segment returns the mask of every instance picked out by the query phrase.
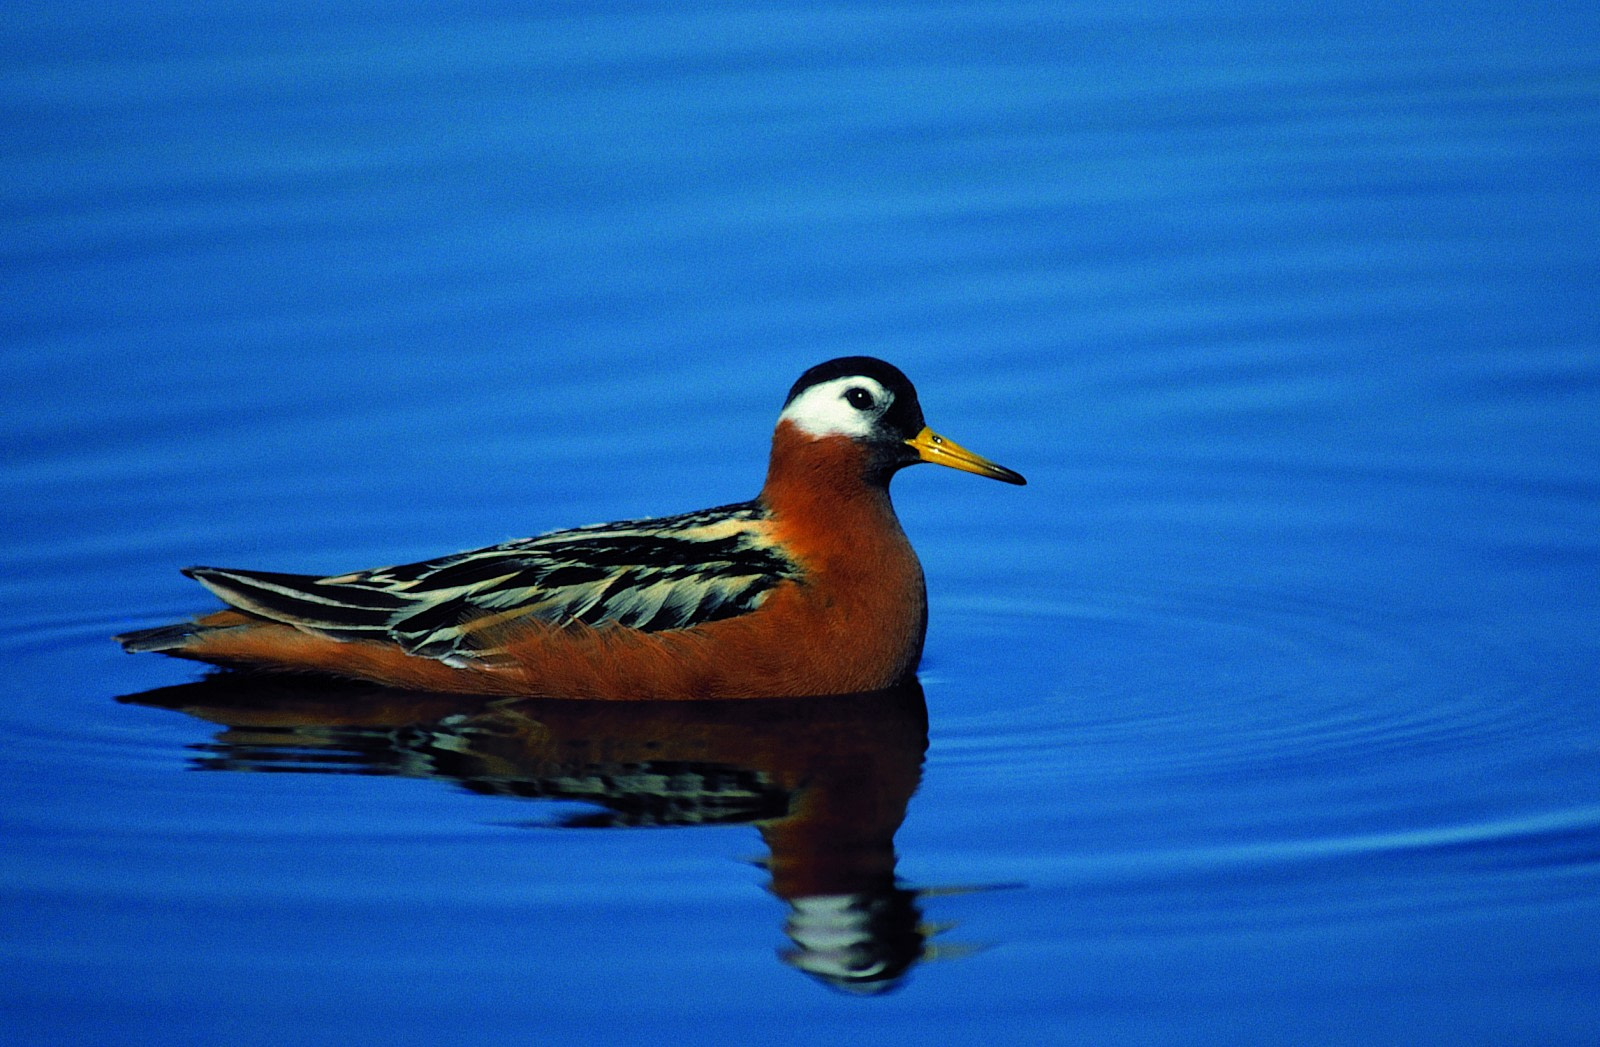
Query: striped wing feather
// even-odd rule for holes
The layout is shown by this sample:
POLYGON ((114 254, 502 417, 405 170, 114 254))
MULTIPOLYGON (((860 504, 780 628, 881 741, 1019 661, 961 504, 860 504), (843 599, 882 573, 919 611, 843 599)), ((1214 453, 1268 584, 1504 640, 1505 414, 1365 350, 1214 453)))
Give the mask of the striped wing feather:
POLYGON ((528 618, 557 625, 611 623, 647 631, 678 629, 743 614, 760 605, 773 585, 799 575, 796 567, 769 538, 764 507, 752 502, 670 517, 596 525, 556 532, 423 562, 326 577, 198 567, 186 571, 237 609, 340 639, 390 640, 414 654, 455 662, 493 657, 488 639, 496 625, 528 618))

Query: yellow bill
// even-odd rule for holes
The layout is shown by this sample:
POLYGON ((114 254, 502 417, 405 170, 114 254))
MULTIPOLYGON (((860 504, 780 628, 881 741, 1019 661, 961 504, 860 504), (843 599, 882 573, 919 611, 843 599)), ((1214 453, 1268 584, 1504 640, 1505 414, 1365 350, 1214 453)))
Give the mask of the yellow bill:
POLYGON ((905 442, 915 449, 922 461, 944 466, 1017 485, 1023 485, 1027 482, 1021 475, 972 452, 937 434, 925 426, 916 436, 905 442))

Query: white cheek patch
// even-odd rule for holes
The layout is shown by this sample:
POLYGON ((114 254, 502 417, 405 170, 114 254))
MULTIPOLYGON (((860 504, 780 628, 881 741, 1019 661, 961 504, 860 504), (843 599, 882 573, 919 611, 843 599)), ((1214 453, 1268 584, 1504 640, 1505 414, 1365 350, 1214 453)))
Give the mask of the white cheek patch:
POLYGON ((784 408, 778 420, 788 421, 807 434, 816 438, 839 435, 855 438, 865 438, 873 432, 879 420, 892 402, 893 396, 879 382, 864 376, 847 376, 822 383, 805 390, 784 408), (862 389, 872 396, 873 406, 863 410, 852 405, 845 396, 850 389, 862 389))

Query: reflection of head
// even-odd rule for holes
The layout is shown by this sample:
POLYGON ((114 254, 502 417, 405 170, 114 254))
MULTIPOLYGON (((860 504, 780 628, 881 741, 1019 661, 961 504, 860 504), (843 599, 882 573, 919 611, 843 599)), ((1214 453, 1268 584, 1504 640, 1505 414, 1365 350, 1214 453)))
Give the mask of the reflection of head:
POLYGON ((808 896, 791 900, 791 911, 784 930, 796 947, 780 953, 785 963, 809 974, 830 987, 855 995, 877 995, 897 988, 908 969, 922 957, 926 940, 914 891, 893 887, 880 893, 808 896))

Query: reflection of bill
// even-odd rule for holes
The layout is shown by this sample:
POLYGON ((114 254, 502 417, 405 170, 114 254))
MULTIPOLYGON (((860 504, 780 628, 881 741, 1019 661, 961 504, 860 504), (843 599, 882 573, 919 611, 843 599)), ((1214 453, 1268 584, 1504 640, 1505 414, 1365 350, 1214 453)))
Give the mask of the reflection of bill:
POLYGON ((840 697, 687 702, 494 701, 221 673, 199 682, 130 696, 123 700, 180 711, 226 726, 197 765, 213 769, 383 773, 452 781, 476 792, 585 802, 599 810, 563 818, 558 824, 572 828, 752 823, 768 843, 771 889, 791 907, 785 928, 794 946, 783 953, 784 961, 841 990, 870 993, 892 989, 916 962, 932 955, 915 891, 898 883, 893 839, 919 782, 927 738, 926 706, 916 682, 891 691, 840 697))

